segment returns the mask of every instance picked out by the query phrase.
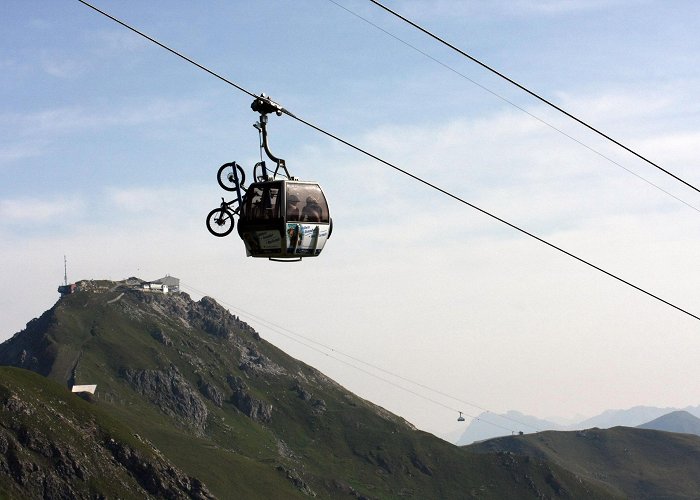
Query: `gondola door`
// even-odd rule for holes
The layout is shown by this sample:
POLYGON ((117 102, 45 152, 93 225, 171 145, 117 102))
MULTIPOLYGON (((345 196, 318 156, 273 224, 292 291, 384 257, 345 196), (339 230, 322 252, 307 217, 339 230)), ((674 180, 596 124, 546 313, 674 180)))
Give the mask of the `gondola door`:
POLYGON ((253 183, 247 190, 238 228, 239 234, 245 243, 247 255, 255 257, 285 257, 286 251, 284 233, 284 215, 282 211, 282 202, 284 183, 280 181, 253 183))
POLYGON ((319 256, 331 232, 331 220, 326 199, 319 185, 315 183, 296 181, 286 181, 285 186, 285 212, 287 255, 291 257, 300 257, 319 256))

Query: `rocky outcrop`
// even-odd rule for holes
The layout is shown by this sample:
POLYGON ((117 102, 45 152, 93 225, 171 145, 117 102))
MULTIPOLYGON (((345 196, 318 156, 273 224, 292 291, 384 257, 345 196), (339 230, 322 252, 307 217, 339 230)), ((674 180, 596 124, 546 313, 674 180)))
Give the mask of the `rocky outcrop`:
POLYGON ((235 406, 243 413, 252 419, 258 422, 269 423, 272 418, 272 405, 264 402, 253 397, 248 393, 242 390, 239 390, 234 393, 232 400, 235 406))
POLYGON ((105 447, 109 450, 116 461, 126 468, 147 492, 157 497, 172 499, 179 499, 208 500, 214 498, 204 485, 198 480, 185 475, 174 467, 145 460, 141 454, 131 447, 110 438, 105 442, 105 447))
POLYGON ((327 410, 325 400, 314 397, 312 393, 305 389, 298 378, 295 378, 292 385, 291 390, 295 392, 300 399, 308 403, 311 407, 312 412, 316 415, 322 415, 327 410))
MULTIPOLYGON (((184 324, 191 328, 196 328, 216 337, 227 339, 243 336, 256 340, 260 340, 259 334, 250 326, 224 308, 211 298, 206 296, 196 303, 185 293, 169 294, 149 293, 136 289, 132 289, 127 291, 133 299, 149 305, 154 312, 164 317, 171 318, 177 318, 184 324)), ((129 309, 128 303, 122 306, 129 309)))
POLYGON ((42 435, 23 427, 18 430, 18 436, 4 429, 0 429, 0 474, 10 476, 14 481, 19 489, 36 498, 69 499, 80 497, 71 484, 75 480, 85 481, 89 475, 85 464, 76 460, 75 454, 71 448, 61 448, 52 444, 42 435), (42 462, 49 462, 50 466, 46 467, 42 462), (38 459, 32 455, 38 455, 38 459))
POLYGON ((0 498, 43 498, 59 500, 121 498, 155 498, 208 500, 214 498, 202 482, 187 475, 170 463, 151 447, 136 448, 117 436, 110 437, 111 432, 101 425, 101 416, 92 414, 87 406, 76 405, 70 392, 62 392, 59 397, 45 395, 58 393, 49 384, 37 387, 5 369, 2 375, 11 377, 11 382, 4 383, 0 377, 0 498))
POLYGON ((205 296, 198 302, 194 303, 188 312, 188 319, 193 327, 199 328, 210 334, 220 337, 229 338, 237 332, 243 332, 248 334, 257 340, 260 339, 259 334, 251 327, 230 313, 211 298, 205 296))
POLYGON ((262 401, 251 396, 244 381, 239 377, 228 376, 228 380, 229 384, 233 391, 231 401, 239 410, 254 421, 264 423, 269 423, 272 418, 272 404, 262 401))
POLYGON ((301 477, 297 471, 293 469, 289 469, 281 465, 277 465, 276 469, 285 476, 287 480, 291 482, 297 489, 308 496, 312 497, 316 497, 317 495, 301 477))
POLYGON ((285 369, 272 361, 266 356, 260 352, 253 345, 247 345, 242 348, 239 369, 248 375, 259 375, 263 374, 276 375, 283 375, 287 373, 285 369))
POLYGON ((165 346, 168 347, 172 346, 173 344, 169 336, 164 333, 161 329, 156 327, 151 332, 151 336, 160 343, 165 346))
POLYGON ((54 308, 43 313, 39 318, 35 318, 28 322, 24 330, 16 334, 3 344, 3 348, 0 352, 0 365, 14 366, 31 370, 44 375, 48 375, 51 366, 56 357, 56 350, 46 333, 56 322, 54 308))
POLYGON ((200 381, 199 386, 200 392, 208 399, 214 403, 217 407, 221 408, 223 405, 224 397, 221 391, 214 385, 210 383, 204 381, 200 381))
POLYGON ((428 476, 432 476, 433 472, 431 468, 424 463, 418 456, 414 451, 409 457, 413 466, 417 469, 422 473, 428 476))
MULTIPOLYGON (((118 464, 124 467, 132 478, 145 490, 139 496, 146 498, 150 495, 157 498, 207 500, 214 498, 203 483, 184 474, 173 466, 148 459, 132 448, 110 439, 104 444, 105 450, 97 449, 102 467, 96 471, 96 464, 83 454, 70 445, 51 442, 38 430, 25 427, 20 429, 16 437, 7 432, 0 432, 0 474, 10 475, 25 498, 46 498, 62 500, 70 500, 82 498, 106 498, 86 491, 88 482, 96 479, 96 475, 106 474, 104 467, 107 462, 107 450, 118 464)), ((125 491, 132 489, 122 481, 119 488, 125 491)))
POLYGON ((171 365, 168 370, 145 370, 123 369, 121 374, 131 387, 157 406, 165 413, 182 421, 200 431, 204 430, 208 413, 205 403, 174 365, 171 365))

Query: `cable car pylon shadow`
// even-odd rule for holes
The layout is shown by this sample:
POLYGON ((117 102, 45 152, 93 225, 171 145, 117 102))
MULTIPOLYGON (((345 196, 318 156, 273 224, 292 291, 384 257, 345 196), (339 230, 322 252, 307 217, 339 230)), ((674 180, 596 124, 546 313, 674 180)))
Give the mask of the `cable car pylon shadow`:
POLYGON ((253 167, 253 182, 245 188, 245 170, 234 161, 222 165, 217 172, 217 182, 224 190, 235 193, 235 197, 227 202, 223 197, 220 206, 209 212, 206 223, 209 233, 221 238, 232 233, 235 224, 234 217, 239 216, 237 231, 244 243, 247 256, 267 258, 274 261, 299 261, 306 257, 316 257, 320 254, 332 232, 332 223, 326 198, 319 184, 312 181, 303 181, 290 175, 284 160, 275 156, 269 149, 267 129, 268 114, 273 113, 281 117, 283 108, 262 93, 251 105, 252 110, 260 114, 260 120, 254 124, 259 133, 261 150, 276 166, 271 173, 263 159, 253 167))

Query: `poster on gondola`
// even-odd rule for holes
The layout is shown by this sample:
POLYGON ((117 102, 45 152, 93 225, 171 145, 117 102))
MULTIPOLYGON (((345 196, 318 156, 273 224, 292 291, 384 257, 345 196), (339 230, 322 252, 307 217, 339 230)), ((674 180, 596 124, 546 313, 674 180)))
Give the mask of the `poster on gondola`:
POLYGON ((295 255, 318 255, 323 248, 328 237, 328 225, 296 223, 288 223, 286 232, 287 244, 287 253, 295 255))

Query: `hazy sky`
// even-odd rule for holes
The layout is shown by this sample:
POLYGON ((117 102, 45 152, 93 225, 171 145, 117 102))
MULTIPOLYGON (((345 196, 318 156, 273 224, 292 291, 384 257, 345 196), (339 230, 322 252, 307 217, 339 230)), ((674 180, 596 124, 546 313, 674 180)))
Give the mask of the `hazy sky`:
MULTIPOLYGON (((265 339, 323 371, 349 389, 441 436, 456 430, 457 409, 468 415, 514 409, 540 417, 593 415, 607 409, 645 405, 681 407, 700 404, 700 322, 614 280, 284 116, 269 118, 271 148, 298 178, 321 182, 331 206, 335 232, 319 258, 289 265, 248 258, 236 234, 219 240, 208 233, 203 220, 225 194, 215 182, 217 167, 234 159, 249 170, 260 157, 250 97, 73 0, 5 0, 0 7, 0 340, 8 338, 56 302, 66 254, 69 280, 179 277, 196 300, 208 293, 257 328, 265 339)), ((265 92, 295 114, 695 314, 699 314, 700 195, 363 0, 235 1, 186 2, 94 0, 94 4, 252 92, 265 92), (393 38, 344 9, 348 9, 397 37, 393 38)), ((385 3, 699 187, 698 145, 700 141, 700 2, 631 0, 389 1, 385 3)))

